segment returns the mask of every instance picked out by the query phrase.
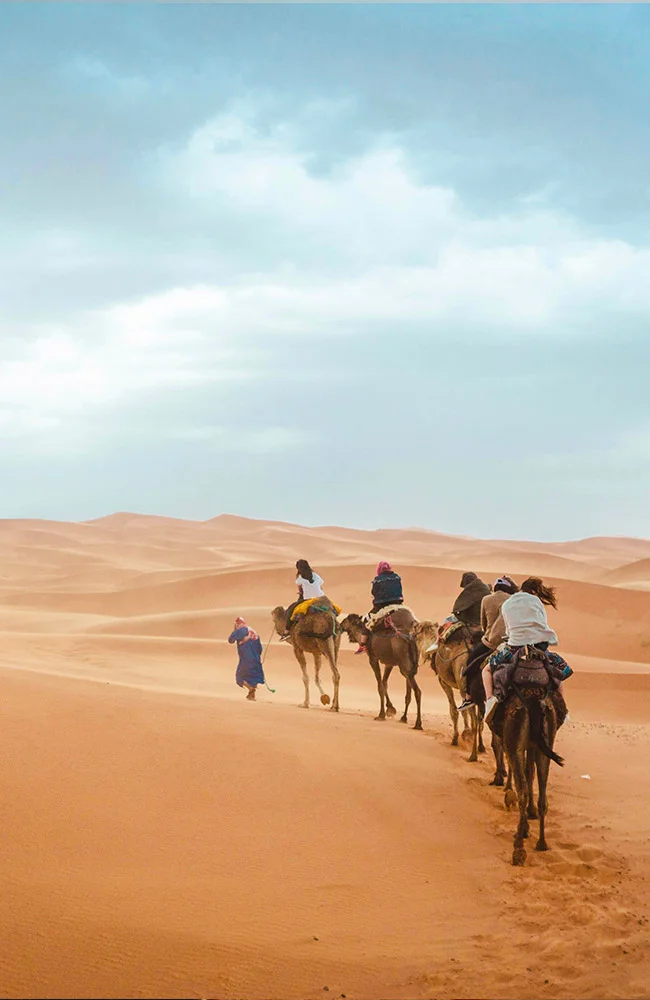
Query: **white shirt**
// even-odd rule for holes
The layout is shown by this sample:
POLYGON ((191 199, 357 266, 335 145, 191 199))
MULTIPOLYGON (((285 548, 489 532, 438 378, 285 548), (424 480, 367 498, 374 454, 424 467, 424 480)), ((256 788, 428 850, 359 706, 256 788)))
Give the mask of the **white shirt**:
POLYGON ((523 592, 518 592, 507 599, 500 608, 505 624, 508 644, 512 646, 532 645, 542 642, 547 642, 552 645, 556 645, 558 641, 557 635, 548 625, 546 611, 544 605, 537 596, 523 592))
POLYGON ((324 592, 322 588, 323 582, 322 578, 315 572, 313 574, 313 582, 310 582, 299 575, 296 580, 297 586, 302 587, 303 597, 306 600, 324 596, 324 592))

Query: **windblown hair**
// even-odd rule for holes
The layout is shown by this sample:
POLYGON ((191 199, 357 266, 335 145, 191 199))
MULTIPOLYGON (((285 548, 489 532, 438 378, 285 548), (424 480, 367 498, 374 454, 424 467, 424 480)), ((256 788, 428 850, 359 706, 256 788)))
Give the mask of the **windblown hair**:
POLYGON ((296 568, 299 575, 310 583, 313 583, 314 579, 314 573, 306 559, 299 559, 296 563, 296 568))
POLYGON ((536 577, 530 577, 523 581, 521 585, 521 591, 527 593, 537 596, 543 603, 557 609, 557 601, 554 587, 545 586, 541 578, 536 577))

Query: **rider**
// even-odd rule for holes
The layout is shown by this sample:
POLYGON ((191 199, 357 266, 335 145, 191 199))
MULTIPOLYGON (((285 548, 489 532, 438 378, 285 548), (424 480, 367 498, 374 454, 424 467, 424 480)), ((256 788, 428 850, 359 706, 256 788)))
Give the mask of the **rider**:
POLYGON ((457 619, 472 628, 479 627, 481 623, 481 604, 484 597, 491 593, 490 587, 478 578, 477 574, 473 572, 465 572, 462 577, 460 585, 462 589, 454 604, 453 613, 457 619))
POLYGON ((294 610, 301 603, 306 600, 325 596, 323 588, 324 581, 310 566, 306 559, 299 559, 296 563, 297 576, 296 581, 299 599, 292 603, 287 610, 287 621, 285 633, 280 637, 280 641, 285 641, 289 639, 291 620, 294 610))
MULTIPOLYGON (((557 645, 558 637, 548 624, 545 606, 550 606, 557 610, 557 602, 554 588, 545 585, 539 577, 530 577, 522 583, 520 591, 507 599, 502 605, 501 610, 507 635, 507 645, 493 655, 483 669, 482 674, 486 696, 485 716, 487 715, 497 701, 494 695, 493 672, 499 668, 511 662, 516 652, 524 646, 532 646, 544 652, 552 665, 560 670, 566 680, 573 672, 564 659, 555 652, 547 653, 549 645, 557 645)), ((562 683, 558 687, 562 694, 562 683)))
MULTIPOLYGON (((401 577, 395 572, 387 561, 380 561, 377 567, 376 575, 372 583, 371 591, 373 600, 372 614, 383 608, 396 604, 403 604, 404 600, 401 577)), ((355 656, 366 652, 366 645, 361 643, 356 651, 355 656)))
POLYGON ((481 624, 483 635, 470 651, 467 663, 463 671, 466 681, 467 694, 459 709, 461 711, 470 708, 474 702, 471 693, 472 684, 479 673, 481 667, 487 656, 494 652, 506 637, 506 629, 503 617, 501 612, 502 606, 510 596, 518 592, 518 588, 515 582, 509 577, 504 575, 498 578, 493 585, 493 592, 485 596, 481 603, 481 624))

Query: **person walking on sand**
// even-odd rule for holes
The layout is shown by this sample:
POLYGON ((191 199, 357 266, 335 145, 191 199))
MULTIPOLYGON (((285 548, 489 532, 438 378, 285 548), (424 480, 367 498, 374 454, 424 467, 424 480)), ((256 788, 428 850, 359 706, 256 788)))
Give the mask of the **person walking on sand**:
POLYGON ((234 623, 234 629, 227 642, 237 645, 239 660, 236 672, 236 682, 238 686, 248 689, 247 700, 256 701, 256 687, 265 683, 262 661, 262 644, 258 635, 252 628, 248 627, 244 619, 238 615, 234 623))

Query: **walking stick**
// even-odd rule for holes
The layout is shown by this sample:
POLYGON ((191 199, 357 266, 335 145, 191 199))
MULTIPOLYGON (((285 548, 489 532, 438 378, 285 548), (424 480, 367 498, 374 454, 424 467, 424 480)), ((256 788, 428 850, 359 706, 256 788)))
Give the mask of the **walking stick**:
MULTIPOLYGON (((266 655, 270 646, 275 630, 275 626, 272 631, 263 653, 261 662, 263 667, 265 661, 266 655)), ((272 693, 276 693, 275 689, 271 688, 268 684, 265 676, 265 685, 268 690, 272 693)))

